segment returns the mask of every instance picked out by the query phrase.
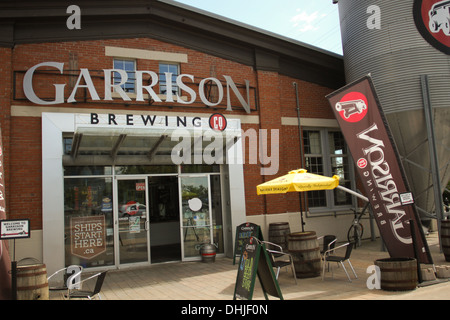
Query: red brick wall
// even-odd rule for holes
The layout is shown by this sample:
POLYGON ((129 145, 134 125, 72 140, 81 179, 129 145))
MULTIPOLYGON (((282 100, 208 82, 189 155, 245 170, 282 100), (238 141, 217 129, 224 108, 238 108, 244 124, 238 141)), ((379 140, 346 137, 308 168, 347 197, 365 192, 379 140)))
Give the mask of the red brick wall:
POLYGON ((3 163, 6 200, 6 210, 7 218, 9 218, 9 205, 10 181, 9 177, 10 169, 10 163, 11 159, 10 154, 10 112, 11 86, 12 75, 11 68, 11 60, 12 56, 10 48, 0 48, 0 122, 0 126, 2 135, 3 155, 3 163))
MULTIPOLYGON (((221 75, 229 75, 237 83, 243 84, 245 80, 249 80, 252 87, 251 105, 255 109, 254 100, 256 96, 259 110, 251 113, 260 117, 260 125, 242 124, 243 131, 251 128, 257 131, 263 129, 269 130, 278 129, 280 142, 279 172, 272 176, 261 176, 259 158, 257 164, 244 164, 244 174, 247 215, 270 214, 299 210, 299 194, 256 196, 256 185, 300 167, 298 130, 298 126, 282 126, 281 117, 297 117, 295 90, 291 82, 298 82, 301 113, 301 117, 328 118, 332 119, 333 115, 324 96, 333 90, 321 86, 280 75, 274 72, 256 71, 251 67, 178 46, 151 39, 130 39, 29 44, 16 45, 12 50, 0 48, 0 61, 12 61, 0 66, 0 119, 4 136, 5 151, 10 164, 6 166, 9 178, 7 192, 9 206, 8 211, 11 218, 30 217, 32 229, 42 229, 41 131, 41 119, 36 117, 14 117, 10 119, 10 105, 35 105, 25 100, 12 100, 12 70, 26 70, 39 63, 49 61, 64 62, 64 69, 69 69, 69 55, 76 53, 77 59, 77 69, 88 68, 93 76, 96 70, 109 69, 113 67, 113 57, 106 57, 104 46, 113 46, 188 54, 188 63, 181 64, 181 73, 194 75, 202 78, 213 77, 223 80, 221 75)), ((112 104, 103 101, 104 91, 103 78, 93 78, 101 103, 82 103, 47 106, 51 108, 63 107, 120 109, 133 110, 168 110, 164 103, 150 106, 146 103, 139 105, 112 104)), ((54 97, 54 83, 67 83, 65 95, 66 100, 71 92, 69 77, 55 76, 49 75, 46 81, 36 81, 34 88, 38 96, 54 97)), ((184 106, 171 109, 170 112, 203 112, 210 114, 217 111, 197 104, 197 107, 184 106)), ((137 70, 151 70, 158 73, 158 61, 137 60, 137 70)), ((24 98, 22 87, 23 74, 17 74, 16 94, 17 98, 24 98)), ((235 108, 231 113, 219 108, 224 114, 245 115, 245 110, 235 108)), ((245 151, 246 160, 257 145, 247 145, 245 151)), ((79 88, 77 97, 81 96, 83 90, 79 88)), ((232 105, 239 105, 235 98, 232 105)), ((97 74, 102 77, 103 72, 97 74)))
POLYGON ((41 118, 37 117, 11 117, 11 144, 10 153, 11 162, 9 167, 10 171, 9 197, 10 201, 9 210, 11 219, 18 219, 29 218, 31 223, 31 229, 36 230, 42 229, 42 180, 41 131, 41 118))

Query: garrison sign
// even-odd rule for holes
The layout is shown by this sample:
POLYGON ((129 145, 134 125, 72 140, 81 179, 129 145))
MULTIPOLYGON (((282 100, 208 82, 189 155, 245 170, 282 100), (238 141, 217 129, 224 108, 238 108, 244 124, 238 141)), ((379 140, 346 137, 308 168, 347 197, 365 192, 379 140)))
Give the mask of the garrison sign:
POLYGON ((414 20, 417 28, 424 39, 437 49, 448 55, 450 54, 450 0, 415 0, 413 10, 414 20))

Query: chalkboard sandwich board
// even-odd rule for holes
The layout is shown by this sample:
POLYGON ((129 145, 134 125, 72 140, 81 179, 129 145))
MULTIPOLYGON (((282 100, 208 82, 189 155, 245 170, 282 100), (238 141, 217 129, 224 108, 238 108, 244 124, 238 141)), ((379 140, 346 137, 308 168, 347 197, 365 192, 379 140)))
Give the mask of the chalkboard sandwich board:
POLYGON ((268 255, 264 244, 254 237, 252 237, 243 241, 242 252, 239 263, 236 280, 234 295, 233 299, 252 300, 256 277, 257 275, 258 277, 266 300, 268 300, 268 294, 272 296, 277 297, 282 300, 283 299, 282 294, 275 276, 271 262, 268 255))
POLYGON ((251 238, 251 237, 255 237, 262 241, 263 241, 262 233, 260 228, 261 227, 253 223, 246 222, 236 227, 235 245, 233 261, 233 265, 235 264, 237 255, 241 255, 243 251, 242 250, 244 241, 251 238))

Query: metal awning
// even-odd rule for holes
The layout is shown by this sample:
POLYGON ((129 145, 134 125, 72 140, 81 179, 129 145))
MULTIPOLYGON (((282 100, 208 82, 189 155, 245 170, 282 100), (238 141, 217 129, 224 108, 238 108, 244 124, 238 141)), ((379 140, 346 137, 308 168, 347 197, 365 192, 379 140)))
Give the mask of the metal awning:
POLYGON ((236 143, 240 136, 240 132, 214 132, 191 129, 181 130, 154 128, 107 128, 77 127, 72 137, 72 144, 70 154, 63 156, 63 164, 69 166, 98 165, 160 165, 174 164, 172 153, 175 147, 181 149, 180 142, 184 146, 190 145, 189 149, 192 163, 197 164, 198 159, 203 159, 202 154, 206 151, 214 156, 218 163, 226 163, 220 155, 226 155, 226 151, 236 143), (217 155, 213 152, 219 150, 219 145, 222 152, 217 155))

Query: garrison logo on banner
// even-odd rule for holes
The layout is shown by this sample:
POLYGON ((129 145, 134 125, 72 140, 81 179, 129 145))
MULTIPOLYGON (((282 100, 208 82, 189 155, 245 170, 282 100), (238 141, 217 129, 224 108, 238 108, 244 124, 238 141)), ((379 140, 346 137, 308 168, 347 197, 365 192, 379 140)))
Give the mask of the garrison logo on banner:
POLYGON ((450 56, 450 0, 415 0, 414 3, 413 11, 415 23, 417 28, 424 39, 437 49, 450 56))
POLYGON ((359 92, 350 92, 343 96, 341 100, 335 104, 335 108, 343 120, 347 122, 352 122, 350 123, 358 122, 364 118, 367 113, 368 109, 368 104, 367 97, 363 94, 359 92))

